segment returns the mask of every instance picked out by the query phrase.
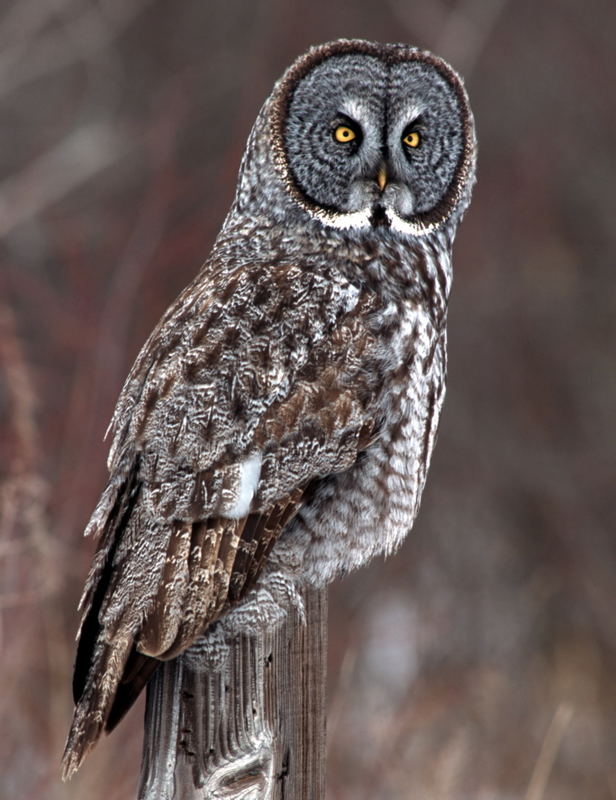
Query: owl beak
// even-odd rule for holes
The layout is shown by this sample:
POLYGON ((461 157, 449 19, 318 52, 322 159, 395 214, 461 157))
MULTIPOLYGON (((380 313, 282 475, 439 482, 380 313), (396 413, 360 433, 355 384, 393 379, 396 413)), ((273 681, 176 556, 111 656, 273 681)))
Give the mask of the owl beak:
POLYGON ((377 176, 377 181, 379 188, 382 192, 387 182, 387 172, 385 163, 382 163, 378 171, 377 176))

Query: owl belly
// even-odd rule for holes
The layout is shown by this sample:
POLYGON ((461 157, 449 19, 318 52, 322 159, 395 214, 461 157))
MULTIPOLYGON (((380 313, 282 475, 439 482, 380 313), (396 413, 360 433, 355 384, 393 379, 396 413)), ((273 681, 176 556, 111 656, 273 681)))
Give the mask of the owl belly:
POLYGON ((388 343, 390 363, 379 404, 383 423, 379 437, 346 472, 330 476, 319 484, 312 499, 304 506, 276 546, 272 555, 273 560, 295 572, 302 581, 323 585, 340 575, 363 565, 376 555, 391 553, 399 546, 411 528, 417 514, 435 438, 445 387, 445 336, 437 336, 432 325, 420 311, 410 312, 403 320, 395 340, 388 343))

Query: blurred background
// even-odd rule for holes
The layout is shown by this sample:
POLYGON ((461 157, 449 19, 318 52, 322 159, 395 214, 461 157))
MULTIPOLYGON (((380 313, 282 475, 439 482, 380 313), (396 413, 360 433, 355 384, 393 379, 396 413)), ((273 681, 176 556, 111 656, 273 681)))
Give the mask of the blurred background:
POLYGON ((97 749, 74 781, 60 785, 58 764, 72 709, 69 690, 78 599, 94 545, 80 536, 106 478, 104 432, 126 372, 156 320, 203 262, 233 195, 238 165, 251 124, 277 76, 307 46, 341 36, 408 42, 436 51, 464 74, 477 121, 480 144, 479 175, 474 201, 457 237, 450 321, 450 381, 440 434, 419 520, 399 554, 337 584, 330 593, 328 796, 331 800, 425 798, 444 800, 614 800, 616 796, 616 619, 615 471, 616 346, 615 217, 616 116, 613 0, 380 0, 225 0, 6 0, 0 6, 0 796, 7 799, 134 798, 141 748, 141 706, 97 749))

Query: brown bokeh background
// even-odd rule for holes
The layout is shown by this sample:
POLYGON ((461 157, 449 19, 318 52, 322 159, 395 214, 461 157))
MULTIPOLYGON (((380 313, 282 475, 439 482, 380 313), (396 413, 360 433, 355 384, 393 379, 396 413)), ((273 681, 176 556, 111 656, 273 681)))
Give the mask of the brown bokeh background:
POLYGON ((59 784, 58 763, 71 712, 69 689, 77 601, 93 548, 80 534, 105 480, 103 435, 124 376, 155 321, 204 260, 232 197, 238 164, 251 123, 276 77, 308 45, 340 36, 411 42, 440 53, 464 74, 477 120, 480 145, 479 177, 474 201, 457 238, 450 322, 450 382, 440 435, 419 520, 399 554, 337 584, 330 593, 328 797, 332 800, 427 798, 439 800, 615 800, 616 796, 615 446, 616 370, 615 202, 616 122, 613 0, 417 0, 254 0, 14 0, 0 8, 0 637, 0 797, 12 798, 133 798, 140 754, 142 716, 139 708, 100 746, 70 785, 59 784))

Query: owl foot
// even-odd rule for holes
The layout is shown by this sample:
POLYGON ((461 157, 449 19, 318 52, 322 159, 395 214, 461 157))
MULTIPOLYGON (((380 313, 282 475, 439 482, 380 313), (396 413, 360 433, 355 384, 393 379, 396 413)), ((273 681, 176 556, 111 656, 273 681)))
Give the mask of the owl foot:
POLYGON ((297 614, 302 625, 306 623, 304 602, 296 586, 295 582, 281 572, 271 572, 247 595, 240 605, 228 611, 201 637, 181 655, 193 671, 221 672, 227 662, 233 642, 240 636, 259 636, 276 630, 285 620, 289 612, 297 614))

